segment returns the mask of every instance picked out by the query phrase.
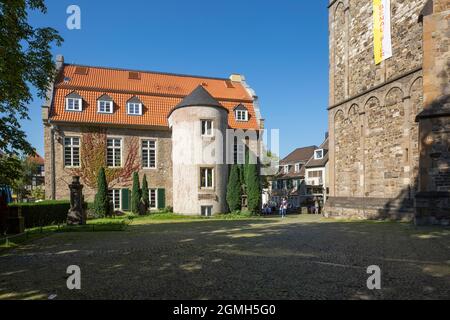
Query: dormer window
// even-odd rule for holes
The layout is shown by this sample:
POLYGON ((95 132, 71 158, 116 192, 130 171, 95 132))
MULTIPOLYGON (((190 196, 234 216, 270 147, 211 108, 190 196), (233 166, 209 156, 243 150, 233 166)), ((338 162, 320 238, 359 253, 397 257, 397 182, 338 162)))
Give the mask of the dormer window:
POLYGON ((290 169, 290 167, 291 166, 287 165, 285 166, 284 167, 284 174, 288 174, 290 169))
POLYGON ((240 104, 234 109, 236 121, 238 121, 247 122, 249 118, 248 111, 246 107, 244 105, 240 104))
POLYGON ((236 120, 239 121, 248 121, 248 111, 244 110, 237 110, 236 113, 236 120))
POLYGON ((113 102, 112 98, 107 95, 104 95, 98 99, 98 113, 105 113, 109 114, 113 113, 113 102))
POLYGON ((82 110, 82 97, 76 93, 74 92, 66 96, 66 111, 70 111, 81 112, 82 110))
POLYGON ((314 156, 315 160, 320 160, 324 158, 324 151, 323 149, 319 149, 315 151, 314 156))
POLYGON ((295 167, 295 172, 298 173, 300 172, 301 164, 296 164, 295 167))
POLYGON ((133 115, 138 116, 142 115, 142 102, 136 97, 134 97, 127 102, 127 114, 129 115, 133 115))

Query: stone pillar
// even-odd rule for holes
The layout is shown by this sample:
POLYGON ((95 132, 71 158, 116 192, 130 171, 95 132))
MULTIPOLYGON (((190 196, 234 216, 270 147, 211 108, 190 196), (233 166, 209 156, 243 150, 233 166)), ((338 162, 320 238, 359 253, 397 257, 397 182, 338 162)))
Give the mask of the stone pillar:
POLYGON ((450 225, 450 62, 450 52, 448 36, 450 32, 450 6, 447 0, 429 0, 423 11, 420 18, 423 23, 423 40, 424 56, 423 69, 424 79, 423 83, 424 95, 424 110, 418 115, 416 120, 419 124, 419 144, 420 151, 418 193, 415 198, 415 218, 416 224, 435 224, 450 225))
POLYGON ((85 212, 83 206, 83 202, 84 202, 82 193, 83 185, 80 184, 80 177, 74 176, 72 182, 69 186, 70 190, 70 199, 71 207, 68 213, 68 217, 67 222, 68 225, 85 225, 87 220, 85 212))

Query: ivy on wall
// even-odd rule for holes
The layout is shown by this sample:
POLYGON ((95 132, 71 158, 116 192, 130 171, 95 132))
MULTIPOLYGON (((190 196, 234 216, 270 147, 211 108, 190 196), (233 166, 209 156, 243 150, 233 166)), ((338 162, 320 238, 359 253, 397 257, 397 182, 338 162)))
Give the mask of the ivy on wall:
POLYGON ((70 169, 70 175, 75 176, 80 176, 83 184, 92 189, 97 189, 97 175, 101 167, 105 168, 106 179, 109 187, 111 188, 118 184, 122 184, 131 183, 133 173, 139 171, 140 167, 139 152, 139 139, 136 137, 126 137, 122 146, 123 154, 126 154, 126 158, 121 168, 107 168, 107 138, 106 129, 90 128, 84 131, 81 138, 80 161, 80 168, 70 169))

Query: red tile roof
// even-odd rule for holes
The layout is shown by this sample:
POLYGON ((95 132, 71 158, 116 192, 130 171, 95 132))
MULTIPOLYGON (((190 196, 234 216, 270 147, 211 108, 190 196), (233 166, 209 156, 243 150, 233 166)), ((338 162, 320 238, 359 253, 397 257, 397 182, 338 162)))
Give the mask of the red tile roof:
POLYGON ((201 85, 226 108, 230 110, 229 127, 237 129, 260 129, 256 118, 253 98, 248 93, 241 82, 231 82, 227 79, 201 77, 139 71, 132 71, 120 69, 97 67, 84 67, 80 70, 81 66, 66 64, 56 82, 53 102, 50 114, 50 121, 102 124, 151 126, 159 126, 168 127, 167 117, 171 110, 195 89, 201 85), (83 112, 69 112, 65 110, 65 97, 74 91, 83 97, 83 112), (97 109, 97 99, 107 93, 114 101, 114 114, 98 114, 97 109), (143 103, 143 116, 131 116, 126 113, 126 102, 136 95, 143 103), (238 104, 243 104, 249 110, 249 122, 239 122, 235 120, 233 110, 238 104), (136 74, 130 77, 130 72, 139 72, 139 79, 136 79, 136 74))
POLYGON ((36 152, 35 156, 32 156, 28 157, 28 160, 32 162, 37 164, 38 165, 44 165, 45 163, 44 159, 38 154, 36 152))

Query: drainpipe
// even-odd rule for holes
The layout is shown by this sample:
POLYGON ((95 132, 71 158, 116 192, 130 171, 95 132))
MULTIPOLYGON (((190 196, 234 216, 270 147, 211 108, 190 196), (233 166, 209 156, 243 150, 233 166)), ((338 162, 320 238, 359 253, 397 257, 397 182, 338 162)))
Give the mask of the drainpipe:
POLYGON ((56 164, 55 157, 55 130, 52 124, 51 129, 51 165, 52 169, 51 172, 51 182, 52 190, 51 194, 52 200, 56 200, 56 185, 55 168, 56 164))

